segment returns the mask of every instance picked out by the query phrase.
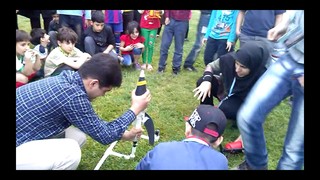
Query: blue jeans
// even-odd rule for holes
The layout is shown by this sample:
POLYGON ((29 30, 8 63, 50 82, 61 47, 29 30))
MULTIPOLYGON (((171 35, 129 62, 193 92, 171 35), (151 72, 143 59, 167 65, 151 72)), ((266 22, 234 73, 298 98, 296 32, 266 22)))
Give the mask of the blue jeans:
POLYGON ((133 49, 131 54, 125 54, 121 56, 124 58, 124 59, 122 63, 124 66, 130 66, 132 63, 132 58, 134 58, 130 55, 141 55, 142 53, 142 49, 140 48, 135 48, 133 49))
POLYGON ((180 67, 182 62, 183 48, 185 36, 188 26, 188 21, 178 21, 171 18, 170 17, 170 22, 169 24, 165 26, 162 36, 160 51, 159 69, 165 69, 169 49, 171 45, 174 36, 174 45, 175 43, 174 54, 172 64, 172 68, 180 71, 180 67))
POLYGON ((263 125, 269 112, 283 100, 292 94, 293 96, 293 104, 283 149, 282 155, 278 163, 277 169, 296 170, 301 170, 304 163, 304 88, 302 88, 297 79, 297 75, 304 72, 304 65, 296 63, 289 54, 287 54, 280 57, 280 59, 271 65, 265 73, 261 76, 249 93, 244 103, 241 107, 238 113, 237 118, 238 127, 241 134, 245 150, 246 161, 252 169, 262 169, 268 166, 268 158, 266 146, 266 141, 264 135, 263 125))
POLYGON ((194 64, 196 59, 200 52, 202 44, 202 40, 205 34, 205 32, 202 32, 202 28, 208 26, 210 18, 210 14, 205 14, 201 13, 198 24, 197 29, 196 39, 195 41, 192 49, 185 60, 184 65, 184 67, 190 67, 194 64))

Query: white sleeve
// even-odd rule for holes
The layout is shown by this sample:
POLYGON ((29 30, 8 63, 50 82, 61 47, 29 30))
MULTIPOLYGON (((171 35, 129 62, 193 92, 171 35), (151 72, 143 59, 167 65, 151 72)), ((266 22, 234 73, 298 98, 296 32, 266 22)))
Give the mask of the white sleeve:
POLYGON ((20 62, 16 56, 16 71, 21 71, 22 70, 24 65, 21 63, 21 60, 20 62))

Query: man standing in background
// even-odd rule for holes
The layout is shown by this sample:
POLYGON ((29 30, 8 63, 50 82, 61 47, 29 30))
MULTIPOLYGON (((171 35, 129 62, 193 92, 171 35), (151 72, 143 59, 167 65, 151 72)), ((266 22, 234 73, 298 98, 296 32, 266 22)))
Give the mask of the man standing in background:
POLYGON ((164 17, 165 15, 165 27, 162 36, 160 51, 160 57, 158 69, 158 73, 163 73, 166 67, 167 63, 166 63, 168 56, 168 52, 172 42, 172 41, 174 37, 174 41, 175 47, 174 54, 172 62, 172 70, 174 75, 176 75, 180 72, 181 62, 182 64, 183 47, 184 43, 185 35, 187 31, 189 18, 191 13, 191 10, 165 10, 164 17))

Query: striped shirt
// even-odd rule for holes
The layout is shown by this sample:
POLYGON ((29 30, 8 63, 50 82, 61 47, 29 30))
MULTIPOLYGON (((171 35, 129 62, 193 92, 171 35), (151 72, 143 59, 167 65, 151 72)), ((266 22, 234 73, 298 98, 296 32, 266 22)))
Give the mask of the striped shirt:
POLYGON ((116 24, 121 23, 123 22, 123 18, 122 15, 121 10, 105 10, 105 23, 109 23, 116 24))
POLYGON ((121 139, 122 135, 136 117, 133 111, 129 110, 121 116, 113 121, 108 122, 98 117, 93 108, 87 95, 81 78, 78 72, 68 71, 64 71, 60 75, 46 78, 33 82, 27 84, 16 89, 16 147, 28 141, 45 139, 60 133, 71 125, 73 125, 97 141, 105 145, 117 140, 121 139))

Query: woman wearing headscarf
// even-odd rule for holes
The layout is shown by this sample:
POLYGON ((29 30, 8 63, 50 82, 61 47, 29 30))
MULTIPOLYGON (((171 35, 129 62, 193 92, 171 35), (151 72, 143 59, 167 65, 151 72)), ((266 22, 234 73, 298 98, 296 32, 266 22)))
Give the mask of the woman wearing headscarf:
MULTIPOLYGON (((193 90, 195 98, 197 95, 200 102, 200 104, 207 104, 214 105, 213 101, 213 97, 215 97, 220 101, 218 106, 225 114, 228 119, 236 121, 236 115, 241 105, 244 101, 247 95, 255 83, 266 70, 265 66, 269 56, 269 51, 267 46, 261 41, 250 41, 242 46, 239 50, 225 54, 216 60, 208 64, 205 69, 203 76, 197 81, 197 87, 193 90), (220 77, 213 74, 216 72, 221 72, 220 77)), ((231 150, 232 149, 242 148, 241 136, 236 141, 226 144, 226 148, 231 150)))

